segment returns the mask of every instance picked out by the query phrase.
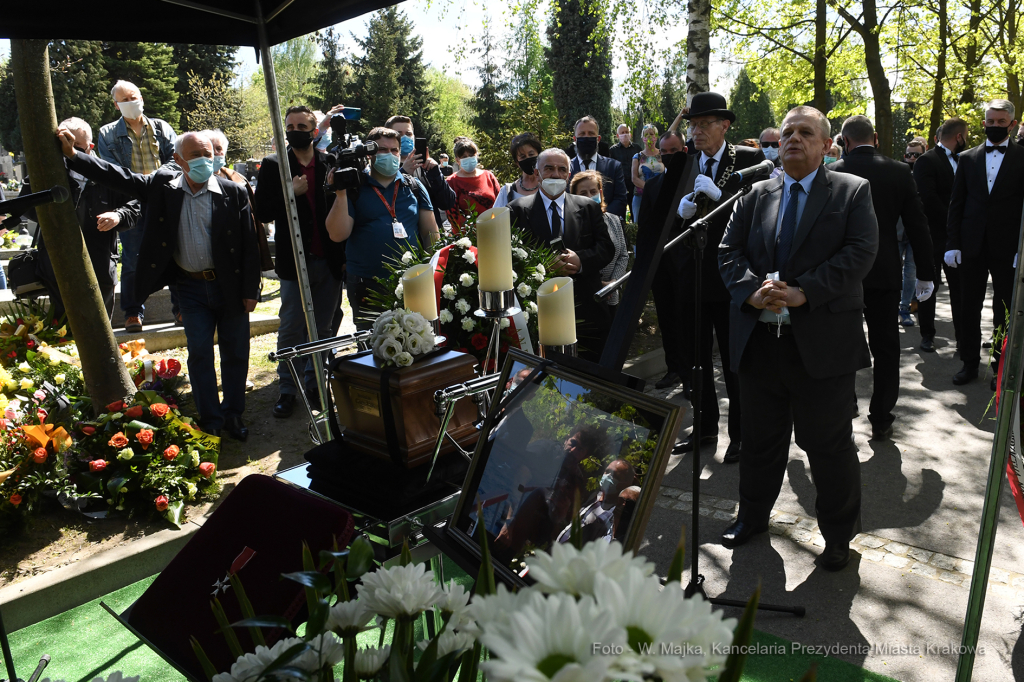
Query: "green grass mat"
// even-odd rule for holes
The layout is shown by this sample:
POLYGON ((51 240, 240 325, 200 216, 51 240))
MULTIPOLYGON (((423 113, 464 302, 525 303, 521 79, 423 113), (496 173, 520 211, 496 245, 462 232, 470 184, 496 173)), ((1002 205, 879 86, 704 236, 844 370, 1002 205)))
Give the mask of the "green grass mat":
MULTIPOLYGON (((140 676, 142 682, 180 682, 185 679, 113 619, 99 604, 101 600, 118 612, 123 611, 143 593, 156 576, 133 584, 86 604, 11 634, 10 641, 19 676, 26 679, 35 668, 42 654, 47 653, 53 658, 43 677, 68 682, 90 682, 96 676, 105 676, 114 671, 121 671, 130 676, 140 676)), ((893 682, 890 678, 869 672, 841 660, 817 655, 753 655, 748 657, 742 680, 746 682, 775 682, 798 681, 814 662, 818 662, 818 680, 830 682, 893 682)), ((752 644, 788 651, 789 641, 755 630, 752 644)), ((445 560, 445 576, 469 587, 472 580, 452 563, 445 560)), ((360 636, 361 644, 376 645, 379 632, 373 631, 360 636)))

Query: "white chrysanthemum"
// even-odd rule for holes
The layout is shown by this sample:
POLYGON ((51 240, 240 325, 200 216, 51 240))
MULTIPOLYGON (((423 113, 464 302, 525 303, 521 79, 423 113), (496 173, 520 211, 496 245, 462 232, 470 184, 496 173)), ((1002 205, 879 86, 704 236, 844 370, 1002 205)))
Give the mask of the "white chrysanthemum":
POLYGON ((335 632, 343 637, 353 636, 363 631, 374 618, 374 614, 368 609, 363 601, 358 600, 340 601, 331 608, 326 628, 335 632))
POLYGON ((532 277, 535 281, 539 283, 543 283, 545 279, 544 275, 539 273, 535 273, 532 277))
POLYGON ((392 359, 398 367, 407 367, 413 365, 414 360, 412 355, 409 352, 403 351, 395 355, 392 359))
POLYGON ((464 299, 460 298, 455 305, 456 310, 460 313, 464 315, 469 312, 470 308, 470 304, 464 299))
POLYGON ((546 270, 544 266, 539 263, 535 266, 535 270, 538 274, 542 275, 546 274, 546 270))
POLYGON ((472 318, 464 317, 461 324, 463 330, 468 331, 472 331, 475 326, 475 322, 472 318))
POLYGON ((528 321, 530 317, 530 313, 526 311, 522 311, 522 314, 524 318, 524 321, 528 321))
POLYGON ((468 249, 463 253, 462 257, 467 263, 472 264, 476 264, 476 254, 468 249))
MULTIPOLYGON (((289 638, 278 641, 273 647, 257 646, 255 652, 246 654, 238 658, 232 666, 229 673, 221 673, 213 677, 213 682, 252 682, 258 678, 266 667, 275 661, 288 649, 304 640, 298 638, 289 638)), ((326 666, 333 666, 343 659, 344 649, 342 642, 332 633, 327 633, 310 641, 313 649, 305 652, 291 661, 289 665, 310 672, 315 672, 326 666)))
POLYGON ((450 284, 447 284, 442 287, 442 293, 443 297, 449 300, 453 300, 456 298, 457 294, 456 290, 454 286, 450 284))
POLYGON ((471 287, 474 283, 474 279, 472 275, 468 273, 463 273, 459 279, 460 284, 464 287, 471 287))
POLYGON ((527 310, 532 313, 536 313, 538 311, 538 307, 536 303, 532 301, 528 302, 527 301, 526 307, 527 305, 527 310))
POLYGON ((520 603, 534 595, 542 596, 537 590, 530 588, 516 592, 509 591, 504 584, 498 584, 496 593, 492 595, 474 595, 467 609, 467 622, 462 626, 462 630, 471 634, 478 638, 483 631, 492 629, 508 622, 509 617, 519 608, 520 603))
POLYGON ((404 297, 404 285, 400 281, 395 290, 396 297, 400 299, 404 297))
POLYGON ((363 577, 360 597, 371 611, 388 618, 409 617, 416 616, 434 604, 443 594, 441 587, 435 583, 432 571, 427 570, 424 564, 410 564, 406 566, 396 566, 386 569, 382 568, 363 577))
POLYGON ((467 249, 472 246, 471 239, 464 237, 455 242, 455 245, 462 247, 462 248, 467 249))
POLYGON ((533 290, 529 285, 524 282, 520 284, 517 288, 517 293, 522 297, 527 297, 531 294, 533 290))
POLYGON ((593 594, 596 574, 602 573, 613 580, 622 580, 631 570, 638 570, 644 577, 654 573, 654 565, 630 552, 623 553, 621 543, 590 542, 584 545, 582 550, 578 550, 569 543, 557 543, 553 545, 550 554, 541 551, 527 560, 530 577, 534 579, 538 587, 545 592, 564 592, 578 596, 593 594))
POLYGON ((501 329, 505 329, 509 327, 511 323, 509 319, 507 318, 502 318, 500 321, 499 325, 501 329))
POLYGON ((439 315, 439 319, 441 324, 445 324, 449 323, 454 319, 452 314, 449 310, 445 309, 440 311, 439 315))
MULTIPOLYGON (((475 641, 474 637, 465 632, 456 632, 446 629, 438 639, 438 644, 437 657, 440 658, 452 652, 456 652, 457 656, 470 649, 474 646, 475 641)), ((416 643, 422 652, 429 646, 429 641, 424 640, 416 643)))
POLYGON ((402 263, 407 265, 412 263, 413 259, 413 255, 410 251, 406 251, 401 258, 402 263))
POLYGON ((386 645, 379 649, 375 648, 369 648, 358 650, 355 659, 355 671, 357 676, 361 679, 370 679, 374 678, 390 656, 390 645, 386 645))
POLYGON ((528 258, 528 252, 523 249, 518 247, 514 249, 513 248, 513 252, 516 257, 522 260, 528 258))
POLYGON ((612 622, 607 613, 597 608, 592 598, 588 596, 578 601, 569 594, 557 594, 538 599, 530 599, 511 615, 507 623, 485 631, 480 641, 491 650, 492 659, 480 664, 490 679, 499 682, 601 682, 609 679, 609 667, 614 658, 595 652, 595 644, 625 647, 626 631, 612 622))
POLYGON ((513 269, 512 276, 512 280, 513 282, 517 281, 518 277, 518 275, 513 269))
POLYGON ((186 481, 187 495, 189 499, 193 499, 197 493, 198 489, 196 485, 190 481, 186 481))
POLYGON ((443 588, 444 594, 435 605, 435 609, 445 616, 450 616, 446 626, 451 629, 458 629, 468 621, 468 606, 471 595, 464 587, 458 584, 451 582, 443 588))

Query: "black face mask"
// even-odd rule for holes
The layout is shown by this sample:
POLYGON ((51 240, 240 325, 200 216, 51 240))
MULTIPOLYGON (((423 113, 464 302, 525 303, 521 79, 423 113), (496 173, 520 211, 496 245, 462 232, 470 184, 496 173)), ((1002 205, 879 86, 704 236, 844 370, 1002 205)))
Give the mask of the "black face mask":
POLYGON ((661 159, 666 169, 670 166, 671 161, 675 153, 671 153, 661 152, 661 159))
POLYGON ((576 139, 576 147, 579 155, 584 158, 589 158, 593 157, 597 150, 598 146, 598 137, 581 137, 576 139))
POLYGON ((313 134, 309 131, 304 131, 294 130, 292 131, 287 131, 286 136, 289 146, 294 149, 303 150, 308 148, 313 143, 313 134))
POLYGON ((964 151, 967 147, 966 141, 958 138, 953 151, 954 153, 958 154, 964 151))
POLYGON ((534 174, 539 156, 535 156, 519 160, 518 165, 524 174, 529 175, 534 174))
POLYGON ((987 139, 994 145, 998 144, 1007 139, 1009 131, 1009 127, 993 126, 986 126, 984 128, 987 139))

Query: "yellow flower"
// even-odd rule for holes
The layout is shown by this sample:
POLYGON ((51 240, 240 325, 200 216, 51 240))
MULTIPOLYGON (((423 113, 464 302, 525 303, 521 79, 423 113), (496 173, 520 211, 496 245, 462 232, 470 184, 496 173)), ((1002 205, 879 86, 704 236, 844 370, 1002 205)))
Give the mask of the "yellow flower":
POLYGON ((44 322, 40 320, 35 325, 32 332, 33 334, 37 334, 45 327, 45 323, 44 322))
POLYGON ((54 381, 57 386, 61 385, 65 382, 66 378, 65 374, 61 373, 54 376, 54 381))
POLYGON ((0 393, 0 410, 2 410, 7 407, 9 403, 9 399, 4 394, 0 393))
POLYGON ((20 384, 20 388, 24 390, 28 390, 34 386, 34 382, 31 380, 26 378, 21 380, 20 384))
POLYGON ((10 378, 5 381, 5 388, 9 391, 14 391, 18 387, 18 383, 12 378, 10 378))
POLYGON ((59 329, 58 328, 57 333, 58 337, 63 337, 66 335, 67 331, 66 324, 59 329))
POLYGON ((31 371, 31 367, 28 362, 23 362, 19 364, 18 368, 20 372, 27 373, 31 371))

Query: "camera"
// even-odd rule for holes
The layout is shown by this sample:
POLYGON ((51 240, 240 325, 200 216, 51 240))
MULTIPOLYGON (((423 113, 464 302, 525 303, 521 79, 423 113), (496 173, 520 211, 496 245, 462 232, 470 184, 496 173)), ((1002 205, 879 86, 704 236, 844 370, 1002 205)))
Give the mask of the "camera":
POLYGON ((345 108, 342 113, 333 115, 330 123, 332 134, 332 141, 326 151, 334 156, 333 185, 326 187, 330 191, 349 191, 356 190, 360 187, 368 159, 376 153, 377 145, 373 142, 361 143, 358 136, 348 133, 347 124, 348 120, 358 120, 361 113, 359 109, 345 108))

